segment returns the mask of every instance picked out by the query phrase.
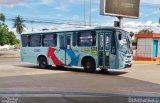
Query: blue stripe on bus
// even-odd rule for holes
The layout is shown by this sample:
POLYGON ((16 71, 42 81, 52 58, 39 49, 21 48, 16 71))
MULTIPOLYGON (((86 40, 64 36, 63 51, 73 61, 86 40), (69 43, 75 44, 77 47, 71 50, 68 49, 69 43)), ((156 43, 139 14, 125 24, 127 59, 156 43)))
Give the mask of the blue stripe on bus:
POLYGON ((80 55, 76 56, 72 49, 67 49, 66 51, 69 56, 70 56, 71 60, 70 64, 68 65, 78 65, 78 63, 80 55))

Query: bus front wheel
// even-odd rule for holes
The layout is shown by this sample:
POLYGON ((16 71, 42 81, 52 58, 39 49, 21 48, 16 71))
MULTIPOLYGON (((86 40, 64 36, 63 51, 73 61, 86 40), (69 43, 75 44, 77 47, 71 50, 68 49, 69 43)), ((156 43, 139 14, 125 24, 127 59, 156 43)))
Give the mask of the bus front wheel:
POLYGON ((38 62, 40 68, 45 69, 49 66, 48 65, 46 57, 42 56, 43 57, 39 57, 38 62))
POLYGON ((86 59, 84 63, 83 64, 84 70, 88 72, 95 72, 96 68, 95 66, 95 62, 91 59, 86 59))

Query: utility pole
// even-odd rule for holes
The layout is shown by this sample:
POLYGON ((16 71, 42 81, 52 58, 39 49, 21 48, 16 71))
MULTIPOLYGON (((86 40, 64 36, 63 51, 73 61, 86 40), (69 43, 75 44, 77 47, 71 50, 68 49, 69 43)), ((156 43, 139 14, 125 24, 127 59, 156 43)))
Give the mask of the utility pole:
POLYGON ((31 21, 31 26, 33 32, 33 21, 31 21))
POLYGON ((92 0, 90 0, 90 27, 92 24, 92 0))
MULTIPOLYGON (((159 25, 160 23, 160 16, 159 18, 159 25)), ((159 10, 160 12, 160 7, 159 10)))
POLYGON ((86 26, 86 0, 84 0, 84 26, 86 26))

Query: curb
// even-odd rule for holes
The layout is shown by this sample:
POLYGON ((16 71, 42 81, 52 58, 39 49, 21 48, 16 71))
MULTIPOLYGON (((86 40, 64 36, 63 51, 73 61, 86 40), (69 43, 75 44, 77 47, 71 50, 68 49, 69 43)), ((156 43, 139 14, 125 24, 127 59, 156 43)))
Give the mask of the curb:
POLYGON ((134 61, 133 64, 160 64, 160 62, 158 61, 134 61))

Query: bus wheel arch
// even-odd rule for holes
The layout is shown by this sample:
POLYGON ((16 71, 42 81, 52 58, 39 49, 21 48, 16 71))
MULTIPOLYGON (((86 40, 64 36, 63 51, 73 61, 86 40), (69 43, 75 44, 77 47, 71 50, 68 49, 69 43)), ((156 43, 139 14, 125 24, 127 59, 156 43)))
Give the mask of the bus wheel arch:
POLYGON ((95 72, 96 68, 96 63, 94 58, 90 56, 86 56, 82 58, 81 63, 84 68, 85 71, 90 72, 95 72))
POLYGON ((37 62, 40 68, 44 69, 48 68, 48 61, 45 55, 39 55, 37 59, 37 62))

